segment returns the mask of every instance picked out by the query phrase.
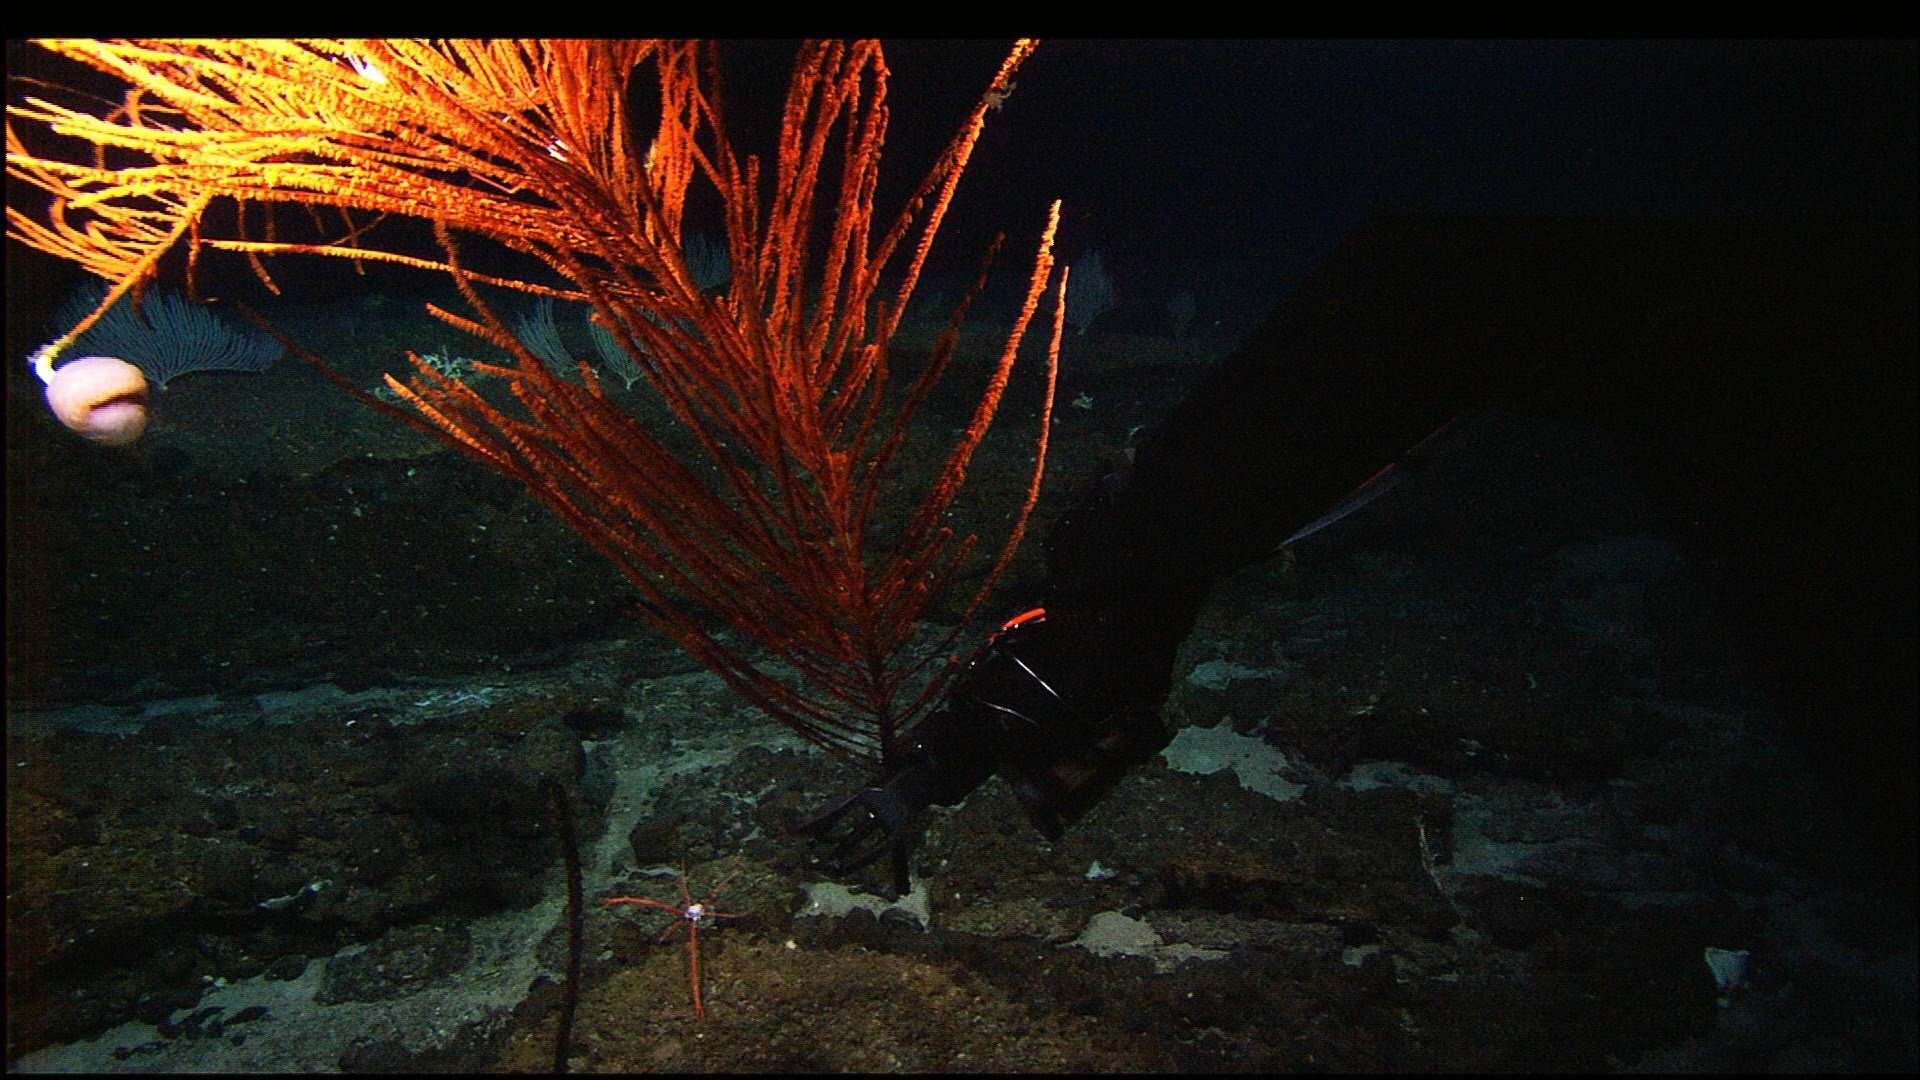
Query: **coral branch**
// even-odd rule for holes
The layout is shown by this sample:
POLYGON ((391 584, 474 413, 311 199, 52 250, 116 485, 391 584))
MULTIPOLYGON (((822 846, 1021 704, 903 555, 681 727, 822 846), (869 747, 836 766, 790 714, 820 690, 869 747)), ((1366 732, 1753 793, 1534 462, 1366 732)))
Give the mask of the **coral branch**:
MULTIPOLYGON (((888 218, 875 208, 887 121, 888 68, 877 42, 809 43, 798 51, 770 166, 736 152, 705 74, 715 68, 711 46, 672 42, 317 40, 51 40, 43 45, 128 83, 123 104, 96 110, 56 103, 52 89, 8 108, 9 189, 47 195, 37 213, 9 206, 9 234, 112 281, 106 303, 141 285, 168 250, 237 252, 249 259, 310 254, 415 267, 450 276, 468 309, 436 315, 508 352, 512 362, 483 369, 505 383, 505 401, 426 367, 394 390, 442 440, 517 481, 610 559, 647 600, 646 619, 756 705, 831 752, 878 760, 931 698, 940 677, 915 684, 919 618, 976 546, 942 525, 1007 388, 1018 349, 1051 278, 1058 203, 1048 215, 1022 309, 968 423, 924 492, 892 492, 915 508, 882 542, 869 533, 888 461, 912 438, 909 422, 956 350, 963 302, 920 378, 902 391, 888 386, 890 347, 990 110, 1005 100, 1033 43, 1019 42, 903 207, 888 218), (559 376, 487 303, 482 287, 580 301, 669 409, 672 431, 644 427, 599 389, 559 376), (732 272, 723 294, 702 291, 682 236, 694 189, 717 211, 732 272), (481 274, 461 249, 477 241, 532 257, 551 275, 481 274), (339 232, 296 241, 275 236, 272 210, 282 202, 304 206, 314 228, 338 218, 339 232), (442 249, 438 260, 386 239, 385 219, 431 223, 442 249), (204 211, 214 199, 231 199, 240 211, 217 225, 204 211), (658 119, 632 113, 645 100, 658 119)), ((1042 476, 1061 330, 1061 275, 1032 477, 1010 533, 971 603, 977 606, 1023 534, 1042 476)))

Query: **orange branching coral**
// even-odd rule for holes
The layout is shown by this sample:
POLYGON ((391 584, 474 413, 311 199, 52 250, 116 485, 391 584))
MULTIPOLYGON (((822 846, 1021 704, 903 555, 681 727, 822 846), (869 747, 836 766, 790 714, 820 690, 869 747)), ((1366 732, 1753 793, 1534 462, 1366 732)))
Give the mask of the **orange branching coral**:
MULTIPOLYGON (((648 601, 648 619, 747 698, 824 748, 857 757, 883 757, 952 667, 928 671, 914 646, 920 615, 957 573, 975 544, 940 524, 989 425, 1051 272, 1056 202, 1039 244, 1023 306, 973 416, 902 528, 881 539, 868 530, 885 469, 909 438, 909 422, 954 355, 964 302, 914 381, 889 390, 889 346, 991 107, 1004 99, 1033 43, 1017 43, 939 159, 898 214, 877 218, 874 202, 887 117, 887 66, 877 43, 808 43, 795 59, 770 175, 731 145, 709 87, 710 47, 643 41, 55 41, 45 46, 122 79, 130 87, 117 107, 87 112, 30 94, 8 109, 8 172, 50 203, 7 212, 11 235, 113 281, 103 307, 150 277, 166 252, 236 251, 250 257, 303 254, 401 262, 451 275, 472 310, 434 313, 511 354, 511 366, 476 365, 508 382, 516 404, 504 407, 424 365, 399 392, 447 442, 517 480, 612 560, 648 601), (697 450, 679 454, 606 397, 583 365, 584 385, 551 372, 482 298, 482 284, 582 301, 640 367, 697 450), (717 195, 733 277, 722 295, 697 286, 682 247, 682 215, 697 184, 717 195), (261 232, 275 203, 337 211, 345 225, 331 240, 295 242, 261 232), (479 274, 461 255, 475 237, 533 257, 554 273, 550 281, 479 274), (433 223, 439 256, 383 246, 372 223, 388 215, 433 223), (720 630, 759 647, 799 678, 779 678, 720 630), (240 210, 217 236, 207 208, 230 199, 240 210)), ((1018 542, 1039 489, 1062 324, 1057 292, 1035 466, 990 584, 1018 542)))

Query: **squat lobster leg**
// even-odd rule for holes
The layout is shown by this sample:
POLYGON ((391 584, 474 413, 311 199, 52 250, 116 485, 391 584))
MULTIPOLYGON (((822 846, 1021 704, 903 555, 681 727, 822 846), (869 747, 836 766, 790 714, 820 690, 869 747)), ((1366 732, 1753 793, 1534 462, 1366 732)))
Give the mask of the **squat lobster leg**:
MULTIPOLYGON (((702 919, 739 918, 743 913, 730 913, 711 910, 710 906, 722 888, 738 874, 738 869, 725 877, 710 892, 706 899, 699 903, 692 902, 684 870, 679 879, 683 905, 678 907, 661 901, 643 897, 618 897, 605 900, 606 904, 640 904, 668 912, 685 921, 694 1014, 697 1020, 704 1020, 704 1014, 699 975, 698 926, 702 919)), ((656 944, 663 942, 678 923, 669 923, 656 938, 656 944)))

